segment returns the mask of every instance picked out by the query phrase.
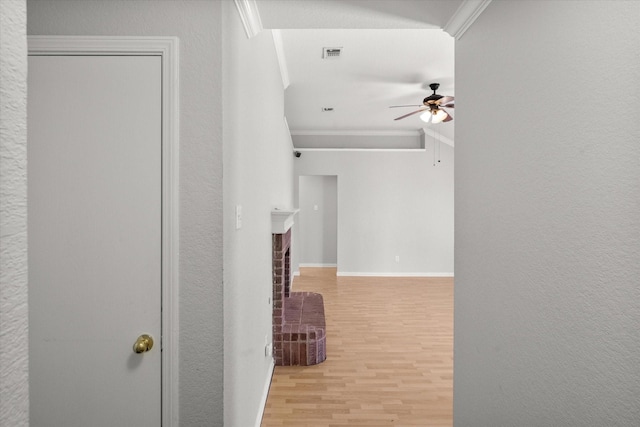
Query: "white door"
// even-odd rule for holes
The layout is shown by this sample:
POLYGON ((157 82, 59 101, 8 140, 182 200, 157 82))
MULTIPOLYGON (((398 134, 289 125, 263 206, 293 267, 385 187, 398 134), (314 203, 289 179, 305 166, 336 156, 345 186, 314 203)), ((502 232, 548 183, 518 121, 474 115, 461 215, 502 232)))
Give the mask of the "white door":
POLYGON ((32 427, 161 426, 161 181, 162 94, 161 56, 60 56, 29 56, 28 101, 28 173, 30 413, 32 427), (150 350, 139 354, 133 351, 134 343, 141 334, 149 334, 156 341, 150 350))

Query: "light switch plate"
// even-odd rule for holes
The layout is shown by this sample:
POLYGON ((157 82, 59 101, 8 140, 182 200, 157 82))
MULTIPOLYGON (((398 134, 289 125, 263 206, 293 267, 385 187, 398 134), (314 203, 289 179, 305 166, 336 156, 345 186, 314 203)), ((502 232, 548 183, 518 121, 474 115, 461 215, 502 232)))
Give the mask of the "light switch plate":
POLYGON ((236 205, 236 229, 241 229, 242 227, 242 206, 240 205, 236 205))

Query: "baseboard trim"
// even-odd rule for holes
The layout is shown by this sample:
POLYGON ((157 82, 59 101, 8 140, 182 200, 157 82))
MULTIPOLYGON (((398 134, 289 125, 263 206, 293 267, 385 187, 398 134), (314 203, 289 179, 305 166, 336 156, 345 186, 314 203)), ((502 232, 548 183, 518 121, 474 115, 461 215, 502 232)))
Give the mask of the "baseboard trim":
POLYGON ((346 276, 365 277, 454 277, 454 272, 337 272, 336 275, 346 277, 346 276))
POLYGON ((337 267, 337 264, 335 263, 301 263, 300 262, 299 267, 317 267, 321 268, 330 267, 337 267))
POLYGON ((262 423, 263 416, 267 401, 273 374, 275 366, 275 363, 272 358, 271 366, 268 371, 268 374, 265 383, 265 387, 264 389, 260 407, 256 420, 255 427, 260 427, 262 423))

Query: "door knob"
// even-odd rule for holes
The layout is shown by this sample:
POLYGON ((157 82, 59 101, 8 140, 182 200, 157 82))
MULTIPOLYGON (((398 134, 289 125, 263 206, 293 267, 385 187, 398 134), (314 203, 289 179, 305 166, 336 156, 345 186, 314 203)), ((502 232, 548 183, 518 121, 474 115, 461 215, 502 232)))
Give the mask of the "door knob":
POLYGON ((143 334, 138 338, 133 346, 133 351, 136 353, 143 353, 148 351, 152 349, 153 345, 153 341, 152 337, 146 334, 143 334))

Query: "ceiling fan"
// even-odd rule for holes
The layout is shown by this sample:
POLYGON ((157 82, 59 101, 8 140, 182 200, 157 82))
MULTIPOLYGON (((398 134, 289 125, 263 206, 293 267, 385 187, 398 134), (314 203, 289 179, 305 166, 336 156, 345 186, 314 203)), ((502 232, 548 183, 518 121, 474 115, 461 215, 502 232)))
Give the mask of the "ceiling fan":
POLYGON ((397 121, 418 113, 423 112, 420 117, 422 121, 434 123, 447 122, 453 120, 453 117, 443 108, 454 108, 454 97, 450 96, 444 96, 436 94, 436 91, 439 87, 439 83, 432 83, 429 86, 434 93, 423 99, 423 106, 417 105, 406 105, 392 106, 388 108, 409 107, 422 107, 417 110, 394 119, 397 121))

